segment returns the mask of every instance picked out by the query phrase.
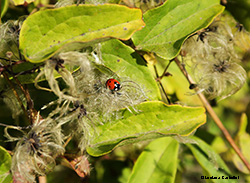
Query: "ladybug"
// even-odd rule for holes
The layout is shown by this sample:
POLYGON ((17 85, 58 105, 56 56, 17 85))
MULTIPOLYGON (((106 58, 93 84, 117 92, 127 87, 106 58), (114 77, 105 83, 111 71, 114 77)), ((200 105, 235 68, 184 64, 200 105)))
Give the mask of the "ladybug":
POLYGON ((113 79, 108 79, 106 82, 106 87, 109 88, 112 92, 117 91, 121 89, 121 85, 120 85, 119 81, 116 81, 118 80, 111 78, 113 79))

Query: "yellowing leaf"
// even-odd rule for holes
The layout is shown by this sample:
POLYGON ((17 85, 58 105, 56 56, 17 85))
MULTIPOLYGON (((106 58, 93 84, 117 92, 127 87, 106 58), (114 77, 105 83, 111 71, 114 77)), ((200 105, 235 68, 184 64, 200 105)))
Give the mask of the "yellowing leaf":
POLYGON ((36 1, 34 0, 11 0, 13 1, 15 6, 22 5, 26 3, 29 4, 32 2, 36 1))
POLYGON ((116 38, 125 40, 130 38, 134 32, 140 29, 144 26, 144 22, 142 20, 142 14, 140 10, 136 9, 132 9, 124 6, 112 4, 106 4, 104 5, 89 5, 69 6, 50 10, 40 11, 31 15, 24 22, 20 34, 20 50, 27 60, 34 62, 42 62, 55 54, 60 49, 66 46, 69 47, 69 43, 82 43, 81 47, 86 46, 112 38, 116 38))

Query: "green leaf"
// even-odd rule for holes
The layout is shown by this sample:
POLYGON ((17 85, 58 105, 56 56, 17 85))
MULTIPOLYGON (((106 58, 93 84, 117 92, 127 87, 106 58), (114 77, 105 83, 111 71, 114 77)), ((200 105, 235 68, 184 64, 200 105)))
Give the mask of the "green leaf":
POLYGON ((11 157, 7 151, 2 147, 0 145, 0 182, 3 183, 8 183, 12 182, 12 178, 10 173, 11 163, 11 157))
MULTIPOLYGON (((119 4, 121 0, 105 0, 105 3, 114 4, 119 4)), ((85 4, 94 4, 95 2, 95 1, 87 1, 89 0, 85 1, 85 4)), ((96 1, 96 3, 97 2, 99 1, 96 1)), ((100 0, 99 2, 101 2, 100 0)), ((103 2, 104 2, 104 1, 103 0, 103 2)))
POLYGON ((1 0, 1 19, 6 12, 8 8, 9 1, 7 0, 1 0))
POLYGON ((158 87, 155 80, 147 66, 144 60, 131 48, 122 43, 118 40, 111 40, 103 43, 102 42, 101 52, 104 65, 108 67, 122 78, 125 78, 125 80, 129 80, 135 82, 141 86, 144 90, 149 92, 146 92, 152 100, 157 100, 161 99, 161 95, 158 87))
POLYGON ((66 46, 68 47, 70 43, 76 42, 82 46, 88 46, 94 43, 106 40, 112 38, 125 39, 123 40, 129 39, 134 32, 140 29, 144 26, 144 22, 142 20, 142 14, 140 10, 136 9, 132 9, 121 5, 109 4, 103 5, 89 5, 69 6, 56 9, 40 11, 31 15, 24 22, 20 34, 20 50, 27 60, 34 62, 41 62, 47 59, 66 46))
POLYGON ((193 139, 197 142, 197 145, 191 144, 186 144, 192 152, 195 157, 204 170, 205 174, 204 176, 212 177, 217 177, 217 179, 209 179, 210 182, 219 183, 235 183, 238 181, 231 179, 229 179, 229 175, 231 178, 232 176, 230 171, 224 162, 220 157, 210 146, 200 139, 194 136, 190 138, 193 139))
POLYGON ((206 122, 206 117, 204 108, 200 107, 184 107, 177 105, 167 105, 162 102, 158 101, 154 101, 150 102, 145 102, 140 104, 134 107, 140 112, 134 114, 130 113, 127 108, 121 111, 123 118, 117 121, 111 123, 107 123, 101 126, 98 126, 98 136, 95 136, 87 149, 88 153, 93 156, 100 156, 107 153, 111 151, 115 148, 123 145, 160 137, 178 135, 187 136, 200 126, 206 122))
POLYGON ((150 183, 154 182, 161 183, 174 183, 177 168, 178 156, 179 143, 175 140, 171 138, 167 137, 168 138, 160 138, 150 143, 144 150, 137 160, 135 164, 130 178, 128 182, 129 183, 137 183, 141 182, 146 183, 150 183))
POLYGON ((192 33, 206 27, 211 23, 215 16, 222 12, 224 9, 224 7, 220 5, 220 1, 218 0, 168 0, 165 4, 157 8, 150 10, 144 14, 143 18, 146 24, 146 27, 134 34, 132 38, 136 47, 136 49, 154 52, 159 55, 159 56, 169 60, 175 57, 179 53, 181 46, 186 38, 192 33))
POLYGON ((22 5, 26 3, 29 4, 32 2, 36 1, 34 0, 11 0, 13 1, 15 6, 22 5))

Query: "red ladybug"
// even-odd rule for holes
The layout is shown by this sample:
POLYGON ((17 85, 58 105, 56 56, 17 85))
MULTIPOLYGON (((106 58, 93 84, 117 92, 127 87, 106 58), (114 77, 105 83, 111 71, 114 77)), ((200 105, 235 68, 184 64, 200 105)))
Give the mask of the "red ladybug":
POLYGON ((106 87, 110 89, 112 92, 117 91, 121 89, 121 85, 120 85, 119 81, 118 81, 115 79, 108 79, 106 82, 106 87))

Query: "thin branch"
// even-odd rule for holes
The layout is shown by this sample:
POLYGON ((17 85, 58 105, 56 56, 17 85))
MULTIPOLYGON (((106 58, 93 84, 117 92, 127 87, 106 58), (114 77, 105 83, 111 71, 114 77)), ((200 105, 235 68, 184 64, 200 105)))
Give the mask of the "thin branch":
POLYGON ((168 69, 173 60, 170 60, 168 64, 160 77, 158 77, 156 78, 160 80, 165 76, 166 76, 167 69, 168 69))
MULTIPOLYGON (((220 129, 228 142, 232 147, 235 151, 239 157, 245 165, 246 167, 249 171, 250 173, 250 166, 243 154, 241 152, 239 148, 235 143, 231 136, 217 115, 214 111, 213 109, 205 97, 202 93, 197 93, 198 96, 209 114, 216 124, 220 129)), ((191 84, 195 83, 194 82, 187 72, 183 66, 180 62, 178 58, 176 56, 175 61, 178 66, 189 82, 191 84)))
POLYGON ((17 73, 13 73, 14 76, 17 77, 21 75, 23 75, 35 73, 35 71, 40 69, 40 65, 38 66, 37 66, 29 70, 22 71, 17 73))
POLYGON ((46 177, 47 176, 39 176, 38 179, 39 183, 46 183, 47 182, 46 177))
POLYGON ((16 76, 13 76, 18 85, 22 91, 26 99, 27 103, 27 107, 30 111, 29 118, 31 122, 32 125, 35 120, 34 119, 35 115, 36 117, 37 112, 34 108, 34 105, 30 95, 29 91, 25 88, 23 86, 17 78, 16 76))
POLYGON ((161 80, 158 79, 159 77, 157 69, 155 65, 154 64, 154 68, 156 76, 157 80, 156 78, 157 82, 160 84, 160 88, 161 87, 164 94, 169 104, 171 104, 171 103, 170 99, 169 99, 167 94, 162 84, 161 80))

